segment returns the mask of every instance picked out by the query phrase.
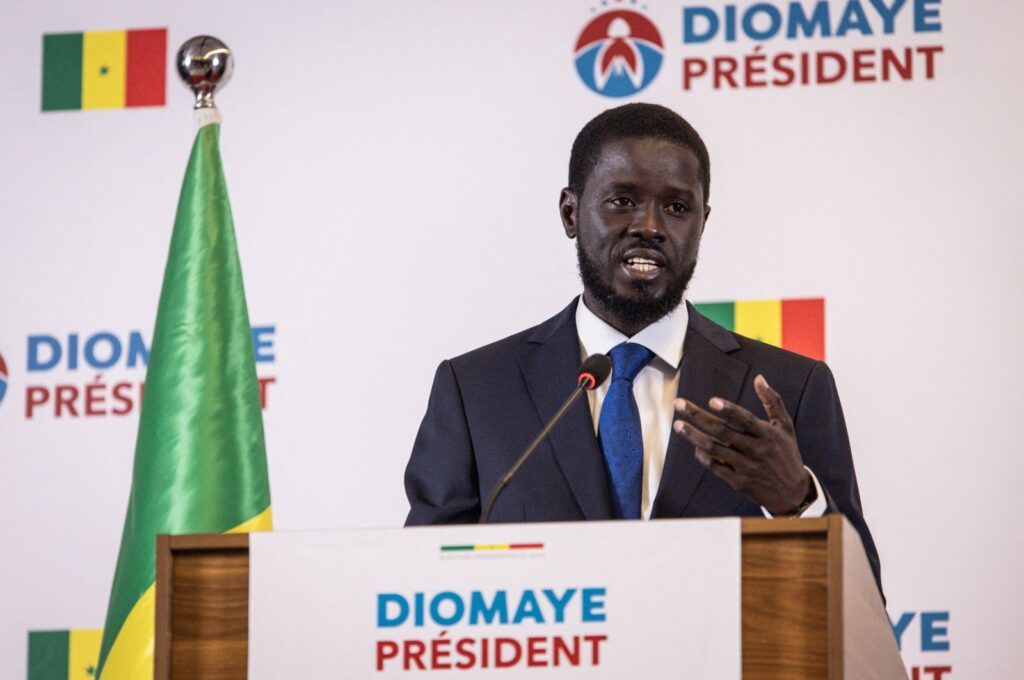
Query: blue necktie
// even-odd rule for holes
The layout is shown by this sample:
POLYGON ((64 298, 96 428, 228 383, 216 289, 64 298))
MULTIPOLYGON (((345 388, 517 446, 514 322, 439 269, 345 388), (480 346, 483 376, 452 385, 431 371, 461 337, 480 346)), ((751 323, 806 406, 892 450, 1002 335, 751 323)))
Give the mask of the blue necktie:
POLYGON ((611 493, 614 516, 618 518, 640 519, 643 457, 643 442, 639 412, 633 393, 633 381, 640 371, 650 362, 654 355, 652 351, 640 344, 624 342, 609 351, 613 367, 613 378, 607 394, 602 404, 599 422, 599 438, 611 487, 611 493))

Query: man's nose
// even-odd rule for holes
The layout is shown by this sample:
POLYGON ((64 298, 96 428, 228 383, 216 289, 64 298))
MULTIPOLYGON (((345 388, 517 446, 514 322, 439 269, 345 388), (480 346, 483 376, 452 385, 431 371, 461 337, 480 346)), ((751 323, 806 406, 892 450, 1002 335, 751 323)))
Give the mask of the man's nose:
POLYGON ((635 214, 635 218, 631 224, 629 230, 629 235, 649 240, 662 240, 664 237, 664 230, 663 215, 656 205, 648 203, 643 203, 635 214))

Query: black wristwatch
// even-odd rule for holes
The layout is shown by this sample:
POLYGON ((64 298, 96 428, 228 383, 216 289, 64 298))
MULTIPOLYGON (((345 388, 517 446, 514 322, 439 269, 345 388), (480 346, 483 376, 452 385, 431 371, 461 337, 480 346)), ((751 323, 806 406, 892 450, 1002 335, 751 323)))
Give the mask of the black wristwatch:
POLYGON ((782 515, 783 517, 798 518, 817 500, 818 496, 814 479, 808 471, 809 487, 807 494, 801 504, 793 510, 782 515))

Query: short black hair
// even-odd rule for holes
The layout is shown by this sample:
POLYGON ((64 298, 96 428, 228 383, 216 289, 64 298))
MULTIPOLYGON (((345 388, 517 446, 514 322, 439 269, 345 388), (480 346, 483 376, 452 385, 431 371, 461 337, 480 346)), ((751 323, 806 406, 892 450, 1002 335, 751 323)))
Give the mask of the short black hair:
POLYGON ((632 103, 604 111, 586 124, 579 132, 572 146, 569 164, 569 187, 577 196, 581 196, 588 178, 596 164, 602 150, 607 143, 624 139, 653 138, 670 141, 686 148, 695 154, 699 163, 705 204, 710 194, 710 163, 708 151, 698 132, 682 116, 663 106, 646 103, 632 103))

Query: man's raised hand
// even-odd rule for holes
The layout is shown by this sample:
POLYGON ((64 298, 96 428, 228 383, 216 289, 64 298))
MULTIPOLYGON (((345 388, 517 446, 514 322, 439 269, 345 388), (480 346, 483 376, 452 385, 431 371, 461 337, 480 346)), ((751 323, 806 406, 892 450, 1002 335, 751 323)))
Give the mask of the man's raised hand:
POLYGON ((779 395, 760 374, 754 379, 754 389, 764 408, 769 420, 760 419, 741 406, 717 397, 708 402, 713 414, 684 399, 676 399, 674 404, 678 418, 674 423, 674 430, 693 444, 697 460, 728 484, 775 515, 791 513, 802 505, 813 483, 803 464, 797 445, 794 425, 779 395))

